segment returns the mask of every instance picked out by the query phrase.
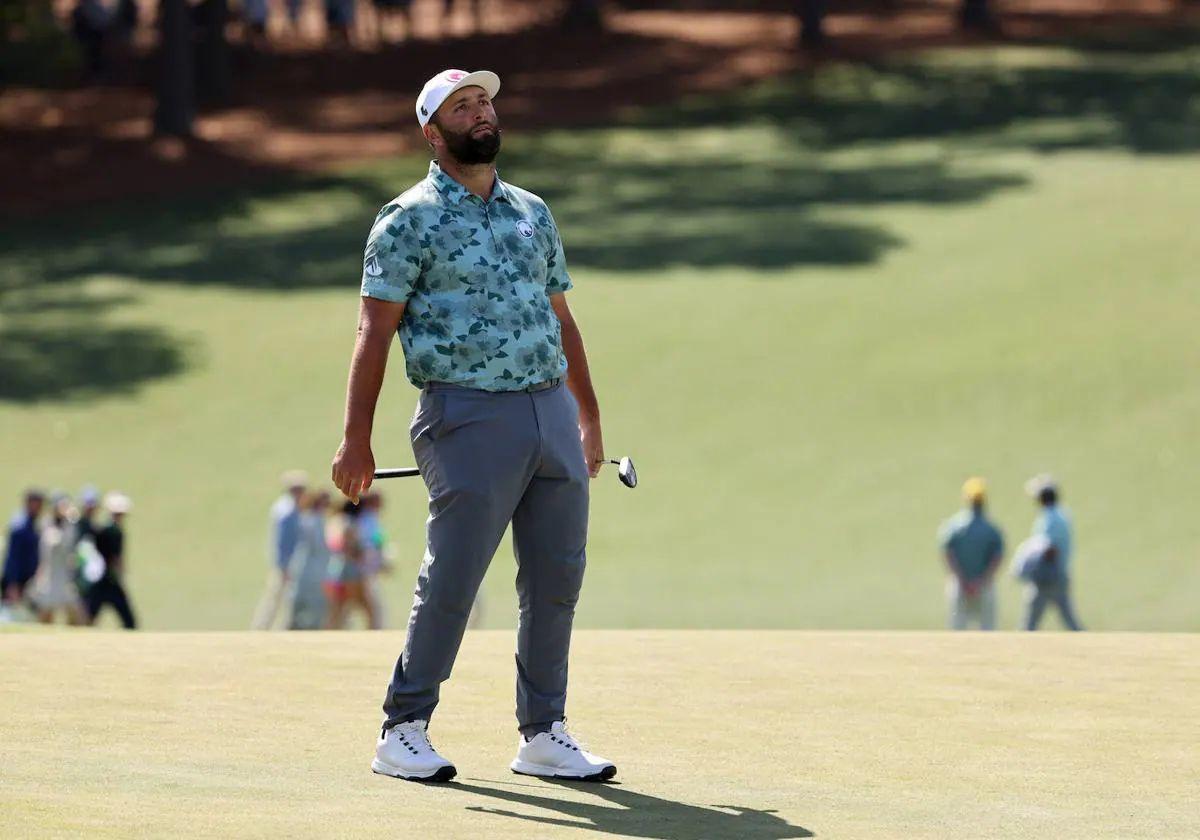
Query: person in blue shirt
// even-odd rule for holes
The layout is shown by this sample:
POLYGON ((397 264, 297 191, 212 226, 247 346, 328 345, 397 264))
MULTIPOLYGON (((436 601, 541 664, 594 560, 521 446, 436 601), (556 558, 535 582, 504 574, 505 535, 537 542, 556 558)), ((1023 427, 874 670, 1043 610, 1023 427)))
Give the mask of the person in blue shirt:
POLYGON ((37 572, 40 548, 40 534, 39 521, 45 497, 43 491, 31 489, 25 493, 23 509, 13 516, 9 525, 7 548, 2 576, 0 576, 0 594, 4 604, 11 606, 21 602, 25 596, 25 590, 37 572))
POLYGON ((308 482, 307 476, 301 471, 287 471, 282 477, 285 492, 273 503, 270 512, 270 564, 265 591, 256 609, 252 622, 252 629, 261 630, 271 629, 288 593, 290 579, 289 572, 294 554, 301 539, 301 507, 300 502, 306 491, 308 482))
POLYGON ((996 602, 993 579, 1004 552, 1003 537, 999 529, 985 517, 986 487, 983 478, 969 478, 962 488, 966 507, 944 523, 940 531, 940 544, 951 576, 946 589, 950 606, 950 627, 955 630, 966 630, 971 620, 977 620, 980 630, 995 630, 996 602))
POLYGON ((1069 515, 1059 504, 1059 489, 1057 483, 1051 476, 1043 474, 1035 477, 1026 483, 1026 492, 1035 499, 1041 510, 1033 525, 1032 535, 1043 539, 1045 548, 1038 563, 1038 569, 1027 581, 1023 628, 1029 631, 1036 630, 1047 605, 1052 604, 1058 609, 1065 627, 1072 631, 1078 631, 1083 629, 1075 613, 1070 596, 1070 577, 1072 554, 1072 529, 1069 515))

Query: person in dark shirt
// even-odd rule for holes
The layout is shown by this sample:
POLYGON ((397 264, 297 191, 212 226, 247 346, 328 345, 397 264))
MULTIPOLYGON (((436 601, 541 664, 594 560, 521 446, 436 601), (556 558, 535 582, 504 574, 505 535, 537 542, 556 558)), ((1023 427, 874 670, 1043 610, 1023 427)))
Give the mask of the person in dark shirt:
POLYGON ((44 502, 44 492, 31 488, 25 493, 23 510, 17 513, 10 522, 6 555, 0 582, 0 597, 5 605, 13 605, 23 600, 27 586, 36 573, 39 559, 40 541, 39 519, 44 502))
POLYGON ((99 579, 92 583, 84 596, 89 615, 89 623, 94 624, 102 607, 107 604, 115 608, 125 629, 136 629, 136 620, 123 585, 125 551, 124 534, 122 526, 125 517, 133 506, 129 498, 119 493, 109 493, 105 498, 105 506, 111 517, 110 523, 96 532, 94 540, 96 549, 104 560, 104 570, 99 579))

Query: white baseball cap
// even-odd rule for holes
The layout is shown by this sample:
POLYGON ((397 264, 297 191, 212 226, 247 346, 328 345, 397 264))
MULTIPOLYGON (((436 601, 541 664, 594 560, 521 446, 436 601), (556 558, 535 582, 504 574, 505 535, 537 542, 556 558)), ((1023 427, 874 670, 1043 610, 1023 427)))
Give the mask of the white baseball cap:
POLYGON ((124 514, 129 512, 133 509, 133 504, 129 497, 119 492, 109 492, 104 499, 104 505, 112 514, 124 514))
POLYGON ((416 101, 416 111, 419 124, 423 127, 428 123, 437 110, 449 96, 459 89, 470 86, 481 86, 491 98, 496 96, 501 86, 500 79, 494 72, 483 70, 471 72, 448 68, 427 81, 416 101))

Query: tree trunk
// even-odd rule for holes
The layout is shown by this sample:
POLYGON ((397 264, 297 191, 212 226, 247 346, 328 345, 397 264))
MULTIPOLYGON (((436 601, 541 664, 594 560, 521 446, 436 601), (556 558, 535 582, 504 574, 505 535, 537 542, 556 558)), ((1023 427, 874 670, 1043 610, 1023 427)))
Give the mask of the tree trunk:
POLYGON ((600 6, 602 0, 568 0, 561 19, 562 28, 583 31, 598 31, 603 29, 603 17, 600 6))
POLYGON ((964 29, 983 31, 994 31, 996 27, 996 22, 991 12, 989 0, 962 0, 959 15, 960 26, 964 29))
POLYGON ((805 48, 817 48, 822 46, 827 42, 823 24, 827 8, 826 0, 796 0, 796 12, 800 22, 800 45, 805 48))
POLYGON ((161 0, 159 15, 160 28, 159 65, 156 108, 154 116, 155 133, 186 137, 191 136, 195 107, 192 25, 187 0, 161 0))
POLYGON ((199 35, 196 47, 196 87, 198 100, 205 104, 219 104, 228 100, 232 87, 232 78, 229 49, 225 33, 228 16, 228 0, 204 0, 197 8, 199 19, 199 35))

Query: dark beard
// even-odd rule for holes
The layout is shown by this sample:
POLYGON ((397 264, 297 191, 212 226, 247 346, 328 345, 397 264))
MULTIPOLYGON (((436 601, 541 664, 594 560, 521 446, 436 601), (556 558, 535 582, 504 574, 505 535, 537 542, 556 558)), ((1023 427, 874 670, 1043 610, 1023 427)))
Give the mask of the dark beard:
POLYGON ((441 133, 449 151, 458 163, 466 165, 493 163, 501 147, 501 131, 497 123, 494 131, 479 138, 473 137, 471 133, 480 126, 473 126, 467 133, 455 133, 439 126, 441 133))

